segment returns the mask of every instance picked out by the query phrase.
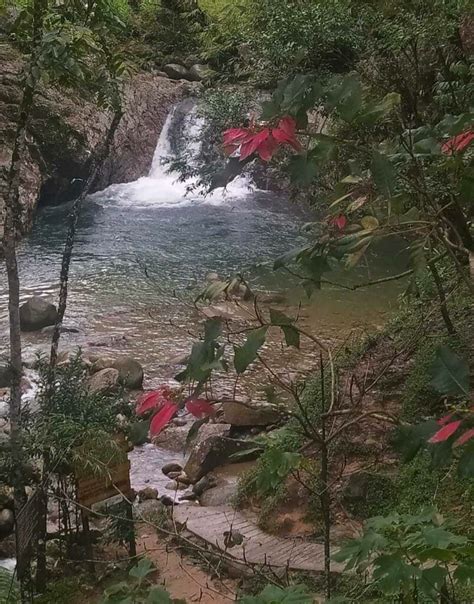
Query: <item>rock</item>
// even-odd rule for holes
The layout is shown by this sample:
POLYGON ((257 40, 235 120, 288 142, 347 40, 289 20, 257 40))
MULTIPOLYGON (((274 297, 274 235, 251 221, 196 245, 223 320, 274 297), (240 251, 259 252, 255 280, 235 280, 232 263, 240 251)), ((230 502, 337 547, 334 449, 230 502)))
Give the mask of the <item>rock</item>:
POLYGON ((188 422, 185 418, 181 417, 178 417, 172 420, 172 424, 179 427, 186 426, 188 422))
POLYGON ((152 442, 157 446, 172 452, 181 453, 184 451, 187 437, 189 430, 188 426, 179 427, 177 426, 169 426, 153 438, 152 442))
POLYGON ((180 490, 185 490, 187 487, 187 485, 178 482, 174 480, 172 481, 171 481, 165 485, 165 489, 173 491, 180 490))
POLYGON ((208 79, 212 76, 213 72, 207 65, 196 63, 189 68, 188 79, 199 82, 208 79))
POLYGON ((0 401, 0 418, 3 419, 7 418, 9 413, 9 405, 7 401, 2 401, 4 400, 0 401))
POLYGON ((174 479, 179 483, 188 486, 192 483, 191 482, 189 478, 184 471, 182 472, 180 472, 178 476, 174 479))
POLYGON ((10 367, 6 366, 0 366, 0 388, 5 388, 10 387, 12 373, 10 367))
POLYGON ((176 80, 180 80, 182 79, 191 80, 190 73, 187 68, 183 66, 176 63, 172 63, 165 65, 162 69, 170 79, 176 80))
POLYGON ((214 282, 215 281, 219 281, 219 276, 217 272, 209 272, 206 276, 206 281, 210 283, 214 282))
POLYGON ((163 474, 167 475, 169 476, 171 472, 176 472, 180 473, 183 469, 182 465, 180 463, 176 462, 170 462, 163 465, 162 470, 163 474))
POLYGON ((207 423, 202 426, 199 430, 194 444, 196 445, 205 440, 211 437, 216 436, 228 436, 230 433, 231 425, 227 423, 221 423, 215 424, 211 423, 207 423))
POLYGON ((162 495, 159 500, 163 505, 168 506, 172 506, 175 504, 174 499, 167 495, 162 495))
POLYGON ((120 382, 128 389, 142 389, 144 373, 142 365, 132 357, 121 357, 117 358, 107 357, 99 357, 93 364, 91 368, 92 374, 102 370, 111 368, 116 369, 119 373, 120 382))
POLYGON ((233 426, 265 426, 276 423, 281 419, 281 415, 276 407, 264 404, 254 405, 231 401, 233 402, 224 402, 223 407, 224 417, 224 421, 233 426))
MULTIPOLYGON (((70 327, 61 327, 60 329, 60 333, 79 333, 79 329, 70 327)), ((54 325, 50 325, 41 329, 41 333, 47 335, 52 335, 54 331, 54 325)))
POLYGON ((193 493, 200 497, 202 496, 204 492, 212 488, 216 485, 216 478, 211 475, 207 475, 209 476, 204 476, 199 480, 195 483, 192 489, 193 493))
POLYGON ((88 380, 88 389, 91 394, 104 393, 118 388, 119 384, 119 370, 112 368, 107 368, 99 371, 93 375, 88 380))
POLYGON ((3 509, 0 513, 0 537, 3 538, 9 536, 13 532, 14 526, 14 514, 12 510, 8 509, 3 509))
POLYGON ((53 304, 38 296, 34 296, 20 306, 20 323, 22 331, 34 331, 50 325, 54 325, 57 319, 57 309, 53 304))
POLYGON ((174 480, 181 476, 182 471, 172 471, 174 472, 169 472, 167 475, 169 478, 174 480))
POLYGON ((141 389, 143 384, 144 373, 142 365, 137 361, 131 357, 123 357, 115 360, 112 366, 115 369, 119 372, 120 381, 129 389, 141 389))
MULTIPOLYGON (((55 205, 71 200, 80 192, 82 183, 86 181, 95 162, 91 161, 101 146, 110 125, 111 111, 97 105, 91 97, 69 89, 46 85, 38 88, 28 130, 29 138, 20 170, 20 190, 19 233, 24 234, 31 226, 35 208, 38 202, 55 205)), ((94 184, 94 190, 101 190, 113 183, 133 181, 149 172, 158 137, 171 107, 187 94, 188 82, 178 82, 139 70, 124 84, 122 97, 124 114, 115 135, 110 151, 94 184)), ((16 127, 17 111, 22 92, 22 82, 19 74, 24 72, 24 56, 4 38, 0 55, 0 72, 2 76, 0 83, 0 122, 2 126, 2 141, 0 155, 0 240, 3 232, 4 194, 16 127)))
POLYGON ((369 484, 371 479, 371 474, 364 472, 351 474, 346 485, 343 490, 343 499, 351 502, 364 500, 366 498, 369 484))
POLYGON ((184 469, 192 483, 195 483, 213 469, 228 462, 241 461, 255 457, 255 446, 248 442, 221 436, 213 436, 194 446, 184 469), (234 454, 243 452, 254 449, 249 453, 248 457, 244 456, 234 460, 231 458, 234 454))
POLYGON ((225 484, 214 487, 205 491, 200 500, 202 506, 212 506, 231 505, 233 502, 237 493, 238 487, 237 483, 233 484, 225 484))
POLYGON ((140 502, 142 502, 148 500, 154 500, 158 499, 158 490, 154 488, 150 487, 146 487, 138 491, 138 495, 140 502))
POLYGON ((147 499, 139 502, 137 507, 138 515, 137 513, 138 518, 142 518, 150 522, 156 522, 157 518, 161 516, 165 511, 165 507, 162 501, 157 499, 147 499))
POLYGON ((284 294, 276 292, 269 292, 267 293, 259 294, 258 297, 259 302, 270 304, 284 304, 286 301, 286 297, 284 294))

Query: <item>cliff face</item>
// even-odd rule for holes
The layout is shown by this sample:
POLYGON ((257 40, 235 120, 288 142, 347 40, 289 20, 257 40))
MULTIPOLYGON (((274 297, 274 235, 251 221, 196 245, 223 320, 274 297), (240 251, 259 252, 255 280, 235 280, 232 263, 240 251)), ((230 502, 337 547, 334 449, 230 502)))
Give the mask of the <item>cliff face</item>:
MULTIPOLYGON (((103 141, 112 116, 109 112, 99 108, 92 102, 79 96, 77 92, 41 87, 36 96, 34 108, 28 130, 27 151, 21 170, 20 204, 22 213, 20 223, 25 234, 31 226, 33 214, 37 204, 57 204, 74 198, 81 189, 81 180, 88 176, 94 154, 103 141)), ((125 86, 123 104, 124 114, 109 155, 94 186, 94 190, 99 190, 111 184, 132 181, 148 173, 159 134, 171 107, 177 100, 190 93, 189 84, 174 81, 149 73, 138 73, 125 86)), ((0 236, 2 231, 7 172, 9 168, 21 90, 20 76, 23 65, 21 57, 10 45, 1 44, 0 52, 0 236)))

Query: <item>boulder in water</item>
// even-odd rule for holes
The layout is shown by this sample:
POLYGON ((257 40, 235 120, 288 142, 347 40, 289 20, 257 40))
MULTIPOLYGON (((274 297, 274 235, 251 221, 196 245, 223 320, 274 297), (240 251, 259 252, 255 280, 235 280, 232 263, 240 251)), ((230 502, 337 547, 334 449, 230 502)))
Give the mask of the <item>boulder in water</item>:
POLYGON ((190 73, 187 68, 179 64, 175 63, 171 63, 166 65, 162 69, 170 79, 178 80, 182 79, 191 80, 190 73))
POLYGON ((20 323, 22 331, 32 331, 39 330, 47 326, 55 324, 58 316, 56 306, 44 299, 38 296, 34 296, 20 306, 20 323))
POLYGON ((91 394, 103 393, 114 390, 119 386, 119 371, 114 368, 106 368, 97 372, 88 379, 88 389, 91 394))
POLYGON ((169 462, 162 466, 162 473, 169 476, 172 473, 176 472, 181 473, 182 469, 183 469, 181 464, 177 462, 169 462))
POLYGON ((230 401, 223 404, 224 417, 224 421, 234 426, 265 426, 277 423, 281 418, 279 411, 274 406, 266 404, 253 405, 234 401, 230 401))
POLYGON ((139 501, 141 502, 149 500, 154 500, 158 499, 158 490, 155 488, 149 487, 145 487, 138 492, 139 501))
POLYGON ((93 364, 91 369, 92 373, 96 373, 105 369, 114 369, 118 371, 120 381, 126 388, 133 389, 141 389, 143 384, 144 372, 142 365, 132 357, 121 357, 117 358, 105 357, 99 357, 93 364))
POLYGON ((194 447, 186 464, 184 470, 192 483, 195 483, 213 469, 226 463, 241 461, 255 457, 255 446, 251 443, 246 441, 233 439, 222 436, 213 436, 201 442, 194 447), (244 453, 248 450, 248 456, 243 455, 234 460, 232 456, 237 453, 244 453))

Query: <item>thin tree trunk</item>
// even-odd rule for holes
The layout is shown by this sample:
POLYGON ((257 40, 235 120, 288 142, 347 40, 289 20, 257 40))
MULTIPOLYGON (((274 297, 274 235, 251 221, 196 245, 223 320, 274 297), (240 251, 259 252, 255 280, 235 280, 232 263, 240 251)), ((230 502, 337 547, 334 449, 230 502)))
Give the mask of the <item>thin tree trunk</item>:
POLYGON ((320 370, 322 411, 321 418, 321 440, 320 453, 321 457, 320 486, 321 491, 320 498, 320 502, 322 511, 324 528, 324 553, 325 571, 326 593, 326 598, 330 600, 331 594, 331 565, 330 542, 330 504, 329 479, 328 448, 326 438, 326 399, 324 377, 324 365, 322 355, 320 353, 320 370))
MULTIPOLYGON (((25 152, 26 132, 32 108, 37 81, 35 68, 42 40, 43 22, 47 4, 46 0, 35 0, 33 4, 33 25, 30 62, 26 74, 20 106, 17 126, 8 178, 8 186, 6 201, 3 244, 9 291, 10 366, 12 371, 9 409, 11 454, 13 465, 13 481, 15 505, 15 516, 17 517, 25 501, 24 481, 22 476, 23 460, 23 448, 21 422, 21 398, 22 352, 19 308, 20 302, 20 283, 16 252, 16 241, 21 222, 21 211, 19 200, 20 171, 25 152)), ((22 601, 24 598, 24 582, 25 562, 19 558, 17 571, 22 587, 22 601)))

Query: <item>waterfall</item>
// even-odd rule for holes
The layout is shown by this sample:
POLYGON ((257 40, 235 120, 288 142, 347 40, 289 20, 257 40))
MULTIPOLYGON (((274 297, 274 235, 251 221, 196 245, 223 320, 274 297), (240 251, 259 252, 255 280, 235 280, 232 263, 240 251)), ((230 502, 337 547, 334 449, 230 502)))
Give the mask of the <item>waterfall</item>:
MULTIPOLYGON (((179 109, 179 104, 170 111, 160 134, 154 154, 149 175, 130 183, 115 184, 91 196, 97 201, 139 208, 148 207, 174 207, 188 205, 192 203, 220 205, 242 198, 255 191, 255 187, 248 176, 239 176, 225 188, 219 188, 206 195, 197 185, 197 179, 193 178, 181 181, 178 173, 169 170, 169 162, 175 156, 171 139, 172 133, 175 137, 177 132, 170 132, 174 128, 175 112, 179 109)), ((177 135, 185 138, 188 152, 191 157, 196 157, 200 150, 199 135, 204 125, 203 119, 197 116, 195 106, 184 117, 181 123, 181 131, 177 135)))

